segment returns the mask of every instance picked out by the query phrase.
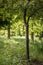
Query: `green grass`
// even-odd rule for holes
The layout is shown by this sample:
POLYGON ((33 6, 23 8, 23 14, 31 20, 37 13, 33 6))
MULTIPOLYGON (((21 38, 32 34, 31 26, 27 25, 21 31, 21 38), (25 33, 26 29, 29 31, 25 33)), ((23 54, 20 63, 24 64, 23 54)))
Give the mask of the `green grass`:
MULTIPOLYGON (((0 38, 0 65, 26 65, 26 46, 25 39, 19 39, 11 38, 10 40, 6 38, 0 38)), ((38 59, 43 60, 43 40, 42 42, 36 41, 33 43, 33 41, 32 43, 30 39, 30 58, 33 59, 38 59)))

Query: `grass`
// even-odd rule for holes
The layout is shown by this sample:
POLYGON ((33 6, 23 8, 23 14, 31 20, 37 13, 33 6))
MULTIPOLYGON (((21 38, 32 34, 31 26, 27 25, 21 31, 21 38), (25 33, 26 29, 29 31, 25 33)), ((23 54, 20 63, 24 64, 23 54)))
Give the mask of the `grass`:
MULTIPOLYGON (((22 39, 18 38, 12 38, 9 40, 10 39, 0 37, 0 65, 26 65, 26 46, 25 39, 24 39, 20 38, 22 39)), ((30 41, 30 59, 33 59, 31 60, 36 59, 43 60, 43 41, 41 42, 38 41, 40 40, 33 42, 35 43, 31 42, 31 39, 30 41)))

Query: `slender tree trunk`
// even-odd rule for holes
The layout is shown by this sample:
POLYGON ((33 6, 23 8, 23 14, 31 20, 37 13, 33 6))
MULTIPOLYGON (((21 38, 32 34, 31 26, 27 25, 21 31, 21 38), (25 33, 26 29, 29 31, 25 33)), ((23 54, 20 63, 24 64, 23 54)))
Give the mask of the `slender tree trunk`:
POLYGON ((32 22, 32 30, 31 35, 31 39, 34 43, 34 37, 33 26, 34 26, 32 22))
POLYGON ((25 35, 24 28, 24 23, 23 26, 23 37, 25 35))
POLYGON ((19 31, 18 29, 19 35, 20 37, 21 34, 20 29, 20 25, 19 27, 19 31))
POLYGON ((26 27, 26 50, 27 60, 28 62, 30 58, 29 57, 29 29, 28 28, 29 26, 27 22, 26 27))
POLYGON ((10 39, 10 22, 9 20, 8 29, 8 39, 10 39))
MULTIPOLYGON (((26 19, 26 15, 27 9, 25 7, 24 12, 24 21, 26 29, 26 50, 27 62, 28 63, 29 59, 30 61, 29 54, 29 28, 28 30, 29 27, 29 23, 28 25, 29 21, 29 17, 27 21, 26 19)), ((28 65, 28 64, 27 64, 27 65, 28 65)))
POLYGON ((34 32, 31 32, 31 39, 34 43, 34 32))

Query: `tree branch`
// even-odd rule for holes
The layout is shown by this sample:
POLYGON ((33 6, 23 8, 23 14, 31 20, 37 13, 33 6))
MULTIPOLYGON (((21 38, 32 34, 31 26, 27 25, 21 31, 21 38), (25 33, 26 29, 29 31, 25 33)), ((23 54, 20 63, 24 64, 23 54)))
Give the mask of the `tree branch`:
POLYGON ((35 9, 32 13, 32 15, 31 13, 29 17, 28 15, 28 18, 27 23, 29 21, 30 17, 31 17, 39 10, 43 8, 43 7, 39 7, 41 8, 35 9))

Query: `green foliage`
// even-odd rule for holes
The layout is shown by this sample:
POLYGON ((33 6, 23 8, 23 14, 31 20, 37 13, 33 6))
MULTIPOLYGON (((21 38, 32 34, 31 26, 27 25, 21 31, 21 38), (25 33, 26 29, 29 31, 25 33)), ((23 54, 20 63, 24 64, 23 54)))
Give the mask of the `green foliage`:
MULTIPOLYGON (((8 0, 4 1, 5 0, 1 0, 0 3, 0 20, 2 17, 2 21, 4 18, 4 20, 7 19, 9 20, 10 18, 10 22, 11 20, 14 26, 15 24, 13 23, 20 21, 20 23, 23 19, 24 13, 24 9, 27 8, 26 16, 26 20, 29 16, 32 20, 32 17, 35 21, 36 19, 35 23, 36 25, 37 21, 36 23, 37 19, 43 18, 43 13, 42 15, 43 11, 43 1, 41 0, 36 1, 38 0, 31 0, 29 3, 28 0, 23 0, 25 1, 21 0, 23 1, 19 0, 11 0, 13 1, 8 0), (13 18, 14 22, 12 20, 13 18), (2 8, 2 6, 3 6, 3 7, 2 8), (2 16, 1 17, 1 15, 2 15, 2 16)), ((30 21, 30 23, 31 23, 31 22, 30 21)), ((18 24, 19 24, 19 23, 18 22, 18 24)), ((40 27, 39 26, 39 28, 40 28, 40 27)), ((34 28, 34 30, 35 30, 35 29, 34 28)), ((39 30, 38 29, 38 31, 39 31, 39 30)))
POLYGON ((29 23, 30 33, 32 32, 40 34, 41 32, 42 30, 43 32, 43 21, 42 23, 43 19, 34 19, 36 20, 30 19, 29 23))

